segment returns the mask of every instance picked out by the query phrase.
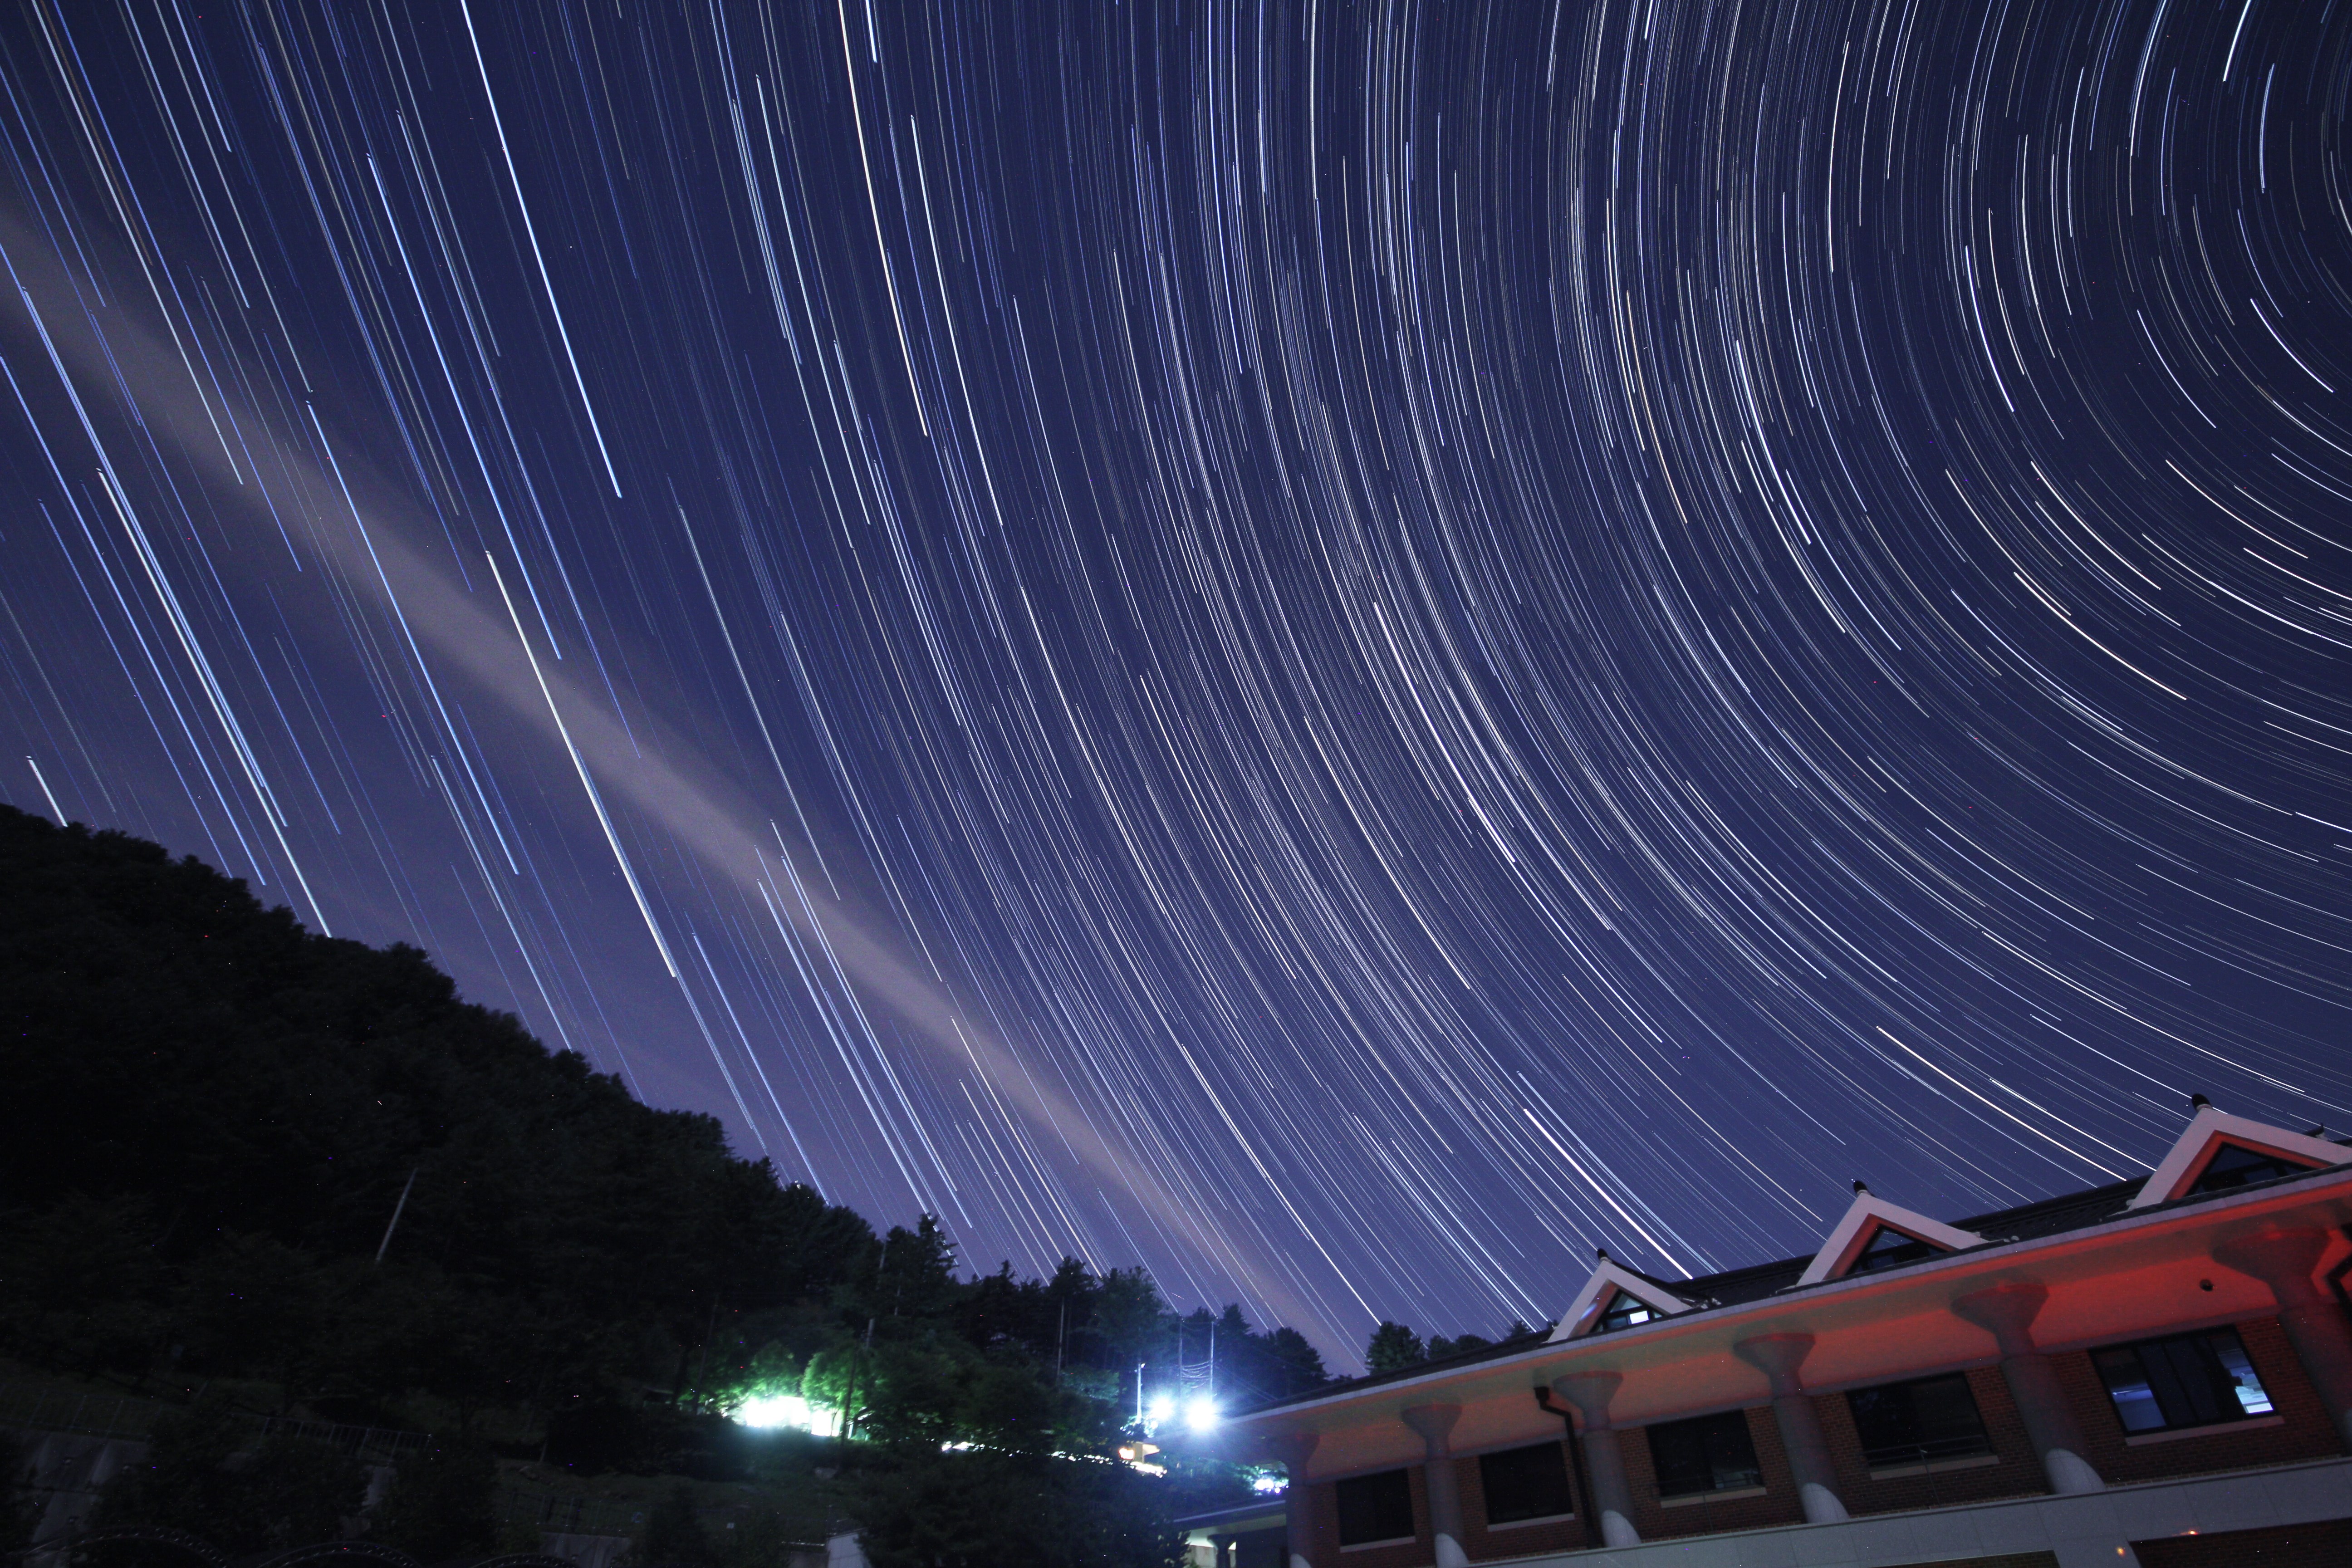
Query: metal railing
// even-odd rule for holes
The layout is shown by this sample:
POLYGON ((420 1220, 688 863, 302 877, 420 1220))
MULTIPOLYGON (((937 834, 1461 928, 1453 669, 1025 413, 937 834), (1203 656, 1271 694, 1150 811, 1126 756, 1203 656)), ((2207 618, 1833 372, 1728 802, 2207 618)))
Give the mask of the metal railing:
POLYGON ((28 1387, 13 1382, 0 1385, 0 1426, 110 1437, 144 1438, 151 1435, 155 1419, 173 1407, 160 1402, 134 1397, 95 1394, 38 1385, 28 1387))
POLYGON ((263 1436, 287 1436, 322 1444, 362 1459, 393 1463, 404 1455, 421 1452, 430 1444, 432 1434, 278 1416, 259 1416, 263 1436))
POLYGON ((1873 1470, 1916 1466, 1927 1466, 1990 1455, 1995 1452, 1988 1439, 1981 1434, 1881 1445, 1864 1447, 1865 1465, 1873 1470))

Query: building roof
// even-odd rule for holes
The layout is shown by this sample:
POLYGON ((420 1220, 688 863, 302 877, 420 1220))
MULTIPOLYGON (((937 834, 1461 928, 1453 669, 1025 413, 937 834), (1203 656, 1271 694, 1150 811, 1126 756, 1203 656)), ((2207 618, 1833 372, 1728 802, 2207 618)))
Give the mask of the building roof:
MULTIPOLYGON (((2132 1215, 2179 1211, 2252 1191, 2278 1188, 2344 1173, 2343 1163, 2307 1170, 2222 1191, 2192 1194, 2134 1208, 2132 1203, 2150 1178, 2138 1177, 1953 1221, 1954 1227, 1984 1236, 1983 1248, 2038 1240, 2132 1215)), ((1610 1259, 1614 1266, 1694 1304, 1690 1317, 1836 1283, 1832 1279, 1800 1284, 1817 1254, 1809 1254, 1685 1279, 1661 1279, 1610 1259)), ((1456 1369, 1562 1347, 1537 1334, 1359 1378, 1326 1384, 1313 1391, 1235 1411, 1239 1417, 1456 1369)), ((1885 1269, 1890 1276, 1937 1260, 1927 1258, 1885 1269)), ((2352 1149, 2352 1138, 2327 1141, 2336 1148, 2352 1149)))
POLYGON ((1279 1527, 1285 1521, 1286 1503, 1282 1494, 1261 1497, 1244 1504, 1177 1518, 1173 1522, 1179 1531, 1209 1532, 1224 1531, 1237 1533, 1258 1529, 1279 1527))

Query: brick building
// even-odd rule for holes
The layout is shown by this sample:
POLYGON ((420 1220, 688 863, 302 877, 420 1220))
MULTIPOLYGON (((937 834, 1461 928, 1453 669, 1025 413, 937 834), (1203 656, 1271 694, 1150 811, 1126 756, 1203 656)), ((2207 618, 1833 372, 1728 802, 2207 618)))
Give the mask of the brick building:
POLYGON ((2200 1100, 2181 1138, 2150 1176, 1948 1224, 1908 1211, 1863 1188, 1815 1254, 1687 1280, 1663 1281, 1602 1258, 1549 1336, 1352 1382, 1229 1417, 1221 1438, 1235 1456, 1279 1458, 1292 1484, 1274 1503, 1194 1521, 1198 1553, 1223 1568, 1457 1568, 1488 1562, 1643 1568, 1757 1568, 1820 1563, 1858 1568, 2345 1567, 2352 1548, 2352 1322, 2343 1285, 2352 1265, 2352 1147, 2224 1114, 2200 1100))

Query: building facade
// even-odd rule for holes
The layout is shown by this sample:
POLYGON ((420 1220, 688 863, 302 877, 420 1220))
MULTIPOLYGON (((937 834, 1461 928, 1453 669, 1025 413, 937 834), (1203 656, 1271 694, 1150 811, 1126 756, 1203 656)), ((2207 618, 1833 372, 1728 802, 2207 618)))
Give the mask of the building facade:
POLYGON ((2352 1254, 2352 1146, 2227 1115, 2200 1100, 2179 1141, 2149 1177, 1948 1224, 1908 1211, 1857 1185, 1853 1205, 1813 1255, 1694 1279, 1662 1281, 1602 1257, 1548 1336, 1358 1381, 1229 1417, 1223 1433, 1233 1455, 1279 1460, 1292 1479, 1278 1505, 1198 1521, 1195 1553, 1223 1568, 1461 1568, 1485 1563, 1607 1564, 1612 1568, 2213 1568, 2352 1566, 2352 1323, 2344 1289, 2352 1254))

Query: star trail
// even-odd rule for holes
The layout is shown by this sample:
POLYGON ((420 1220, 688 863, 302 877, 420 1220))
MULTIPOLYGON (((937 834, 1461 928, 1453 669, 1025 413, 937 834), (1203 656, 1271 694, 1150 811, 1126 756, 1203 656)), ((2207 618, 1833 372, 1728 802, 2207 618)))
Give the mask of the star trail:
POLYGON ((1860 1178, 1904 1206, 1952 1216, 2142 1173, 2178 1132, 2189 1090, 2266 1121, 2352 1125, 2352 10, 2334 0, 1780 0, 1512 5, 446 4, 27 0, 0 23, 0 795, 205 857, 322 932, 422 945, 478 999, 879 1220, 938 1212, 971 1265, 1147 1264, 1180 1306, 1236 1299, 1349 1364, 1380 1317, 1450 1333, 1556 1316, 1600 1246, 1669 1278, 1811 1249, 1860 1178))

